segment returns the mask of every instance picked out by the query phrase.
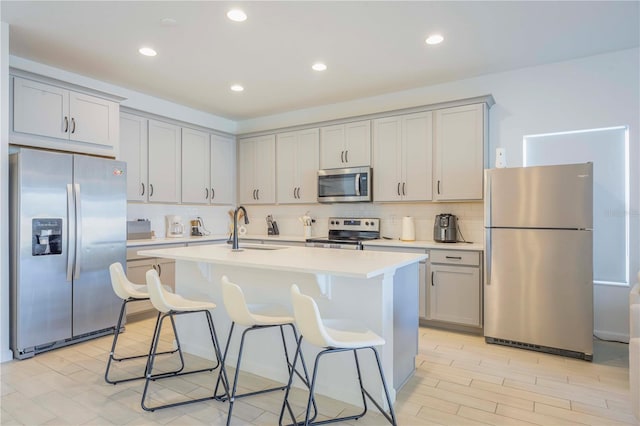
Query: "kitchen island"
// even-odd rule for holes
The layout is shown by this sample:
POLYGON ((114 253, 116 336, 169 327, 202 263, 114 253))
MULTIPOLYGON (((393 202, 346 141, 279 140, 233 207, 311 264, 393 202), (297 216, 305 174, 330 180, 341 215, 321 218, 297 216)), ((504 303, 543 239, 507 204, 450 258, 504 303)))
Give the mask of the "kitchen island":
MULTIPOLYGON (((242 287, 248 303, 279 303, 291 309, 290 286, 297 283, 302 292, 315 298, 323 318, 341 318, 352 319, 371 329, 385 339, 386 345, 378 349, 392 399, 400 388, 414 373, 418 341, 418 265, 427 255, 414 254, 243 244, 243 251, 232 251, 228 245, 210 245, 150 250, 142 250, 139 254, 176 260, 176 292, 184 297, 211 300, 219 306, 212 312, 221 345, 225 345, 230 323, 222 301, 220 279, 223 274, 242 287)), ((285 383, 288 377, 282 359, 279 331, 274 329, 251 333, 246 344, 242 365, 242 370, 285 383)), ((352 353, 346 352, 324 359, 317 392, 358 406, 361 402, 352 353)), ((193 316, 177 317, 182 348, 185 352, 212 359, 213 353, 208 344, 205 320, 193 316)), ((382 391, 372 356, 360 356, 363 380, 377 398, 382 402, 382 391)), ((235 332, 227 361, 227 366, 235 366, 240 334, 235 332)), ((303 351, 308 362, 312 361, 319 349, 303 343, 303 351)), ((288 346, 292 354, 296 346, 294 338, 288 336, 288 346)))

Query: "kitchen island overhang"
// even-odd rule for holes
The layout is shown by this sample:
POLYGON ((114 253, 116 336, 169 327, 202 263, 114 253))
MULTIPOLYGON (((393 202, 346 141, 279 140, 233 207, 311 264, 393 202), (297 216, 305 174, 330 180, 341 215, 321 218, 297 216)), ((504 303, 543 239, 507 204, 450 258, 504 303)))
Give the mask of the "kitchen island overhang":
MULTIPOLYGON (((228 245, 210 245, 152 250, 141 250, 139 254, 176 260, 176 292, 184 297, 214 301, 219 306, 212 312, 221 344, 225 345, 231 322, 225 310, 222 298, 220 279, 224 274, 242 287, 248 303, 278 303, 291 309, 290 286, 297 283, 303 293, 310 295, 316 300, 322 317, 351 319, 369 328, 384 338, 387 343, 379 349, 382 364, 393 401, 396 393, 414 372, 418 341, 418 286, 419 262, 426 258, 426 254, 417 254, 257 245, 246 244, 244 251, 232 251, 228 245)), ((277 342, 281 339, 279 331, 274 329, 252 334, 246 342, 241 370, 286 383, 288 378, 281 347, 277 342)), ((321 378, 318 383, 317 392, 356 405, 362 405, 352 353, 347 352, 333 357, 321 365, 321 378)), ((184 351, 204 358, 213 359, 213 354, 205 343, 208 332, 205 323, 197 318, 177 318, 181 342, 184 351)), ((375 361, 367 356, 359 356, 363 381, 378 401, 383 402, 382 391, 376 371, 375 361)), ((239 339, 233 338, 226 365, 234 367, 238 351, 239 339)), ((303 341, 303 350, 306 359, 312 360, 320 349, 307 344, 303 341)), ((295 342, 292 335, 287 335, 287 344, 292 355, 295 348, 295 342)))

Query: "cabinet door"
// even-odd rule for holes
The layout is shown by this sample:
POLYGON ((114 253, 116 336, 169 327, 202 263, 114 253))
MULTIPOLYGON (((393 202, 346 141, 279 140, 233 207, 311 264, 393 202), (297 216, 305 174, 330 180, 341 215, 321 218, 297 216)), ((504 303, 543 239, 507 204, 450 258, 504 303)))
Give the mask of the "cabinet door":
POLYGON ((210 188, 210 201, 214 204, 233 204, 235 189, 235 146, 234 139, 231 137, 216 135, 211 135, 211 143, 210 148, 211 154, 211 158, 210 162, 211 166, 210 173, 211 177, 210 188))
POLYGON ((71 140, 91 143, 113 147, 118 143, 118 117, 119 105, 115 102, 96 97, 74 92, 69 92, 69 98, 70 124, 69 137, 71 140))
POLYGON ((277 198, 279 203, 297 203, 298 177, 299 164, 297 163, 298 155, 298 132, 282 133, 277 135, 276 153, 277 157, 277 198))
POLYGON ((319 161, 321 169, 329 169, 346 167, 344 158, 345 142, 345 125, 335 125, 320 128, 320 159, 319 161))
POLYGON ((132 201, 146 201, 148 193, 147 174, 147 160, 148 156, 147 147, 147 119, 130 114, 122 113, 120 116, 120 138, 118 159, 127 162, 127 200, 132 201))
POLYGON ((430 201, 432 198, 432 113, 429 112, 407 115, 402 118, 402 153, 403 175, 401 189, 402 199, 408 201, 430 201))
POLYGON ((258 138, 251 138, 243 139, 238 142, 239 148, 238 170, 237 172, 239 184, 238 185, 238 198, 240 204, 252 204, 257 202, 255 194, 256 190, 254 183, 254 175, 256 158, 255 157, 255 144, 258 138))
MULTIPOLYGON (((257 190, 256 195, 258 204, 272 204, 276 202, 275 179, 275 135, 260 137, 256 142, 254 148, 255 157, 254 182, 257 190)), ((247 172, 245 169, 241 172, 247 172)))
MULTIPOLYGON (((313 203, 317 202, 317 173, 319 166, 319 128, 299 131, 297 155, 296 161, 297 167, 297 180, 298 184, 297 197, 297 202, 302 203, 313 203)), ((283 164, 278 162, 277 164, 283 164)))
POLYGON ((69 138, 70 123, 69 110, 69 91, 61 88, 44 84, 21 78, 14 77, 13 131, 65 139, 69 138))
POLYGON ((470 105, 439 110, 435 113, 435 167, 434 200, 465 200, 482 199, 483 195, 484 141, 485 104, 470 105))
POLYGON ((449 322, 474 326, 480 326, 480 283, 479 268, 467 267, 461 267, 431 264, 431 285, 429 289, 430 300, 429 305, 429 319, 449 322))
POLYGON ((398 117, 389 117, 374 120, 373 124, 374 128, 373 141, 373 196, 375 201, 396 201, 401 200, 401 185, 402 181, 401 164, 401 119, 398 117))
POLYGON ((344 125, 345 129, 345 161, 348 167, 354 167, 369 166, 371 163, 371 124, 370 120, 366 120, 358 122, 348 123, 344 125))
MULTIPOLYGON (((146 285, 146 272, 155 266, 154 259, 148 258, 150 259, 144 259, 129 261, 127 261, 127 269, 126 274, 128 279, 135 284, 146 285)), ((153 309, 153 306, 150 301, 138 301, 127 304, 126 314, 129 315, 136 313, 147 311, 153 309)))
POLYGON ((155 259, 156 267, 157 272, 158 270, 159 277, 163 285, 170 287, 171 291, 175 291, 175 260, 158 258, 155 259))
POLYGON ((181 198, 183 203, 208 204, 211 196, 209 186, 210 178, 209 174, 210 168, 210 147, 209 134, 204 132, 186 128, 182 128, 181 161, 181 198))
POLYGON ((181 179, 180 172, 181 166, 180 127, 162 122, 149 120, 148 137, 148 145, 149 195, 148 199, 152 202, 173 203, 178 203, 180 200, 181 179))

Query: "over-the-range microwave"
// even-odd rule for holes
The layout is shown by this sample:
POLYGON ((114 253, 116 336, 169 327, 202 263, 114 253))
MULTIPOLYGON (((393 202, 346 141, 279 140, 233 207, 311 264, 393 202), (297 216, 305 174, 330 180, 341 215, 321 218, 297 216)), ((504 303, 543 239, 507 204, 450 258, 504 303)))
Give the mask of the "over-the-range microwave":
POLYGON ((371 189, 372 177, 372 169, 369 167, 355 167, 353 168, 325 169, 318 171, 318 202, 323 203, 352 202, 368 202, 372 201, 372 193, 371 189))

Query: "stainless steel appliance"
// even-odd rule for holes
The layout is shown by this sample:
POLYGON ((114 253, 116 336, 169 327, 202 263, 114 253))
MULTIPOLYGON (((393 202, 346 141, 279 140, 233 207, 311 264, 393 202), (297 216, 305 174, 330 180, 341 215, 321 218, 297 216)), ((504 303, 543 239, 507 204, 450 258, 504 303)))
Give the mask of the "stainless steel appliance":
POLYGON ((493 169, 485 171, 485 218, 486 242, 484 300, 484 334, 487 342, 507 345, 590 360, 593 353, 593 271, 592 263, 593 185, 592 163, 570 165, 493 169))
POLYGON ((152 234, 150 222, 148 219, 139 219, 135 221, 127 221, 127 240, 131 240, 148 239, 152 238, 152 234))
POLYGON ((16 358, 23 359, 53 348, 113 332, 117 319, 120 301, 112 290, 108 268, 112 262, 126 262, 126 163, 81 155, 57 153, 28 149, 22 149, 10 157, 10 223, 11 347, 16 358))
POLYGON ((372 201, 372 178, 372 171, 370 167, 358 167, 356 168, 324 169, 318 171, 318 202, 325 203, 348 202, 365 202, 372 201))
POLYGON ((329 218, 328 233, 328 238, 311 238, 306 240, 306 246, 311 247, 330 248, 362 250, 362 241, 376 239, 380 238, 380 219, 376 218, 334 218, 329 218))
POLYGON ((457 217, 452 214, 446 213, 436 215, 434 225, 434 232, 433 239, 438 242, 453 243, 457 242, 457 217))

